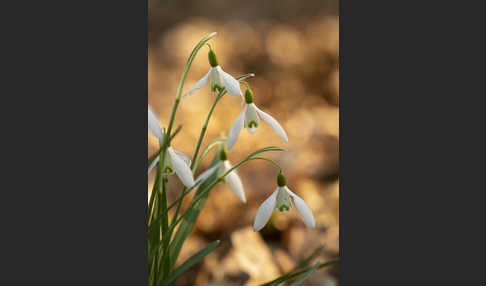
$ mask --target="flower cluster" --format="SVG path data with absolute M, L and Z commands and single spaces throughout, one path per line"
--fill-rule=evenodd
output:
M 149 173 L 159 162 L 162 157 L 164 161 L 162 165 L 166 174 L 176 174 L 184 185 L 189 188 L 207 179 L 213 174 L 222 177 L 236 197 L 246 204 L 246 197 L 242 182 L 238 174 L 229 161 L 227 151 L 231 149 L 236 143 L 243 127 L 252 135 L 259 129 L 261 119 L 269 125 L 284 142 L 289 142 L 285 131 L 275 118 L 258 108 L 254 102 L 254 95 L 247 83 L 243 82 L 246 87 L 245 94 L 241 92 L 240 81 L 224 71 L 219 65 L 217 57 L 212 47 L 209 46 L 208 58 L 211 69 L 183 96 L 191 95 L 198 89 L 204 87 L 210 80 L 210 88 L 212 92 L 219 92 L 226 91 L 234 98 L 241 98 L 244 103 L 243 110 L 234 121 L 230 128 L 225 146 L 219 150 L 219 160 L 211 167 L 194 179 L 191 167 L 191 161 L 185 154 L 175 151 L 170 145 L 165 153 L 153 160 L 149 168 Z M 262 203 L 257 212 L 253 227 L 255 231 L 261 230 L 267 223 L 275 209 L 281 212 L 289 211 L 292 207 L 292 199 L 306 227 L 315 227 L 315 221 L 311 210 L 304 200 L 291 191 L 286 185 L 286 179 L 280 169 L 277 179 L 277 187 L 271 195 Z M 148 111 L 148 127 L 153 135 L 163 142 L 165 134 L 160 125 L 157 117 L 149 106 Z

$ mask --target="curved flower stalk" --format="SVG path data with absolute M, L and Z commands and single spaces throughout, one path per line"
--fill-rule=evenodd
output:
M 181 152 L 175 151 L 170 145 L 165 152 L 163 157 L 165 162 L 163 163 L 164 168 L 163 172 L 170 174 L 176 173 L 179 178 L 184 185 L 188 187 L 192 187 L 195 184 L 192 172 L 190 166 L 191 161 L 188 156 Z M 153 135 L 158 138 L 161 143 L 165 135 L 162 130 L 159 124 L 158 118 L 149 106 L 148 109 L 148 126 Z M 153 169 L 160 160 L 160 156 L 157 156 L 150 165 L 148 169 L 148 174 Z
M 210 81 L 211 91 L 214 92 L 223 88 L 224 87 L 232 97 L 242 96 L 239 81 L 229 74 L 223 71 L 223 69 L 219 66 L 217 58 L 215 52 L 210 48 L 208 55 L 209 62 L 211 67 L 207 74 L 202 77 L 184 96 L 190 95 L 196 90 L 201 88 L 205 86 L 209 77 Z
M 217 33 L 211 33 L 202 38 L 190 54 L 180 80 L 167 129 L 162 128 L 152 108 L 148 107 L 148 127 L 153 135 L 159 139 L 160 150 L 149 159 L 149 173 L 157 166 L 157 174 L 148 204 L 147 216 L 148 228 L 148 253 L 149 285 L 168 286 L 189 268 L 215 248 L 219 241 L 212 243 L 194 255 L 176 269 L 173 269 L 183 245 L 191 231 L 212 189 L 222 181 L 226 182 L 230 189 L 239 200 L 246 204 L 246 197 L 242 182 L 235 168 L 249 161 L 258 159 L 270 162 L 281 170 L 280 165 L 271 159 L 256 156 L 265 152 L 274 151 L 284 151 L 281 147 L 271 146 L 259 149 L 233 165 L 229 162 L 226 150 L 223 145 L 230 149 L 234 146 L 243 126 L 251 135 L 258 130 L 261 119 L 271 126 L 284 142 L 288 142 L 287 134 L 280 124 L 273 117 L 259 109 L 254 103 L 253 94 L 244 79 L 255 75 L 249 74 L 235 78 L 227 73 L 220 67 L 215 53 L 209 44 L 208 58 L 210 69 L 183 97 L 206 85 L 209 79 L 211 91 L 218 93 L 203 125 L 192 159 L 171 147 L 171 140 L 179 130 L 172 132 L 177 109 L 180 102 L 185 80 L 194 59 L 199 51 Z M 262 203 L 257 212 L 253 227 L 255 231 L 259 231 L 266 225 L 275 208 L 281 212 L 290 211 L 293 202 L 306 226 L 315 228 L 315 221 L 311 210 L 304 200 L 295 194 L 286 185 L 285 178 L 281 171 L 277 178 L 278 188 Z M 232 125 L 225 145 L 223 137 L 219 142 L 210 144 L 198 157 L 200 147 L 204 138 L 208 124 L 216 104 L 227 92 L 233 97 L 241 97 L 245 103 L 243 110 Z M 175 173 L 185 186 L 179 198 L 168 207 L 167 193 L 169 189 L 167 174 Z M 215 154 L 210 168 L 206 170 L 194 180 L 193 172 L 197 171 L 200 163 L 213 146 L 221 147 Z M 197 188 L 196 193 L 185 210 L 179 215 L 185 196 Z M 244 97 L 240 87 L 240 81 L 247 87 Z M 177 205 L 170 222 L 169 210 Z M 314 266 L 310 272 L 306 272 L 304 279 L 320 266 Z M 279 278 L 274 283 L 283 281 Z
M 220 152 L 220 157 L 221 161 L 220 161 L 214 166 L 208 169 L 201 174 L 196 178 L 195 183 L 206 180 L 208 178 L 217 171 L 218 176 L 221 176 L 233 167 L 229 160 L 228 160 L 226 151 L 223 148 Z M 229 173 L 225 176 L 224 180 L 229 186 L 231 191 L 235 194 L 238 199 L 244 203 L 246 203 L 246 197 L 243 186 L 242 182 L 235 168 Z
M 227 145 L 227 149 L 231 149 L 237 141 L 239 134 L 243 126 L 250 134 L 254 134 L 258 130 L 260 121 L 260 117 L 268 124 L 272 127 L 277 134 L 284 142 L 288 142 L 288 138 L 285 131 L 278 121 L 268 114 L 259 109 L 254 103 L 254 99 L 253 94 L 249 88 L 245 91 L 245 105 L 242 112 L 236 119 L 232 125 L 229 132 L 228 136 Z
M 280 212 L 289 211 L 292 206 L 290 198 L 292 198 L 300 215 L 306 226 L 313 228 L 315 227 L 315 221 L 311 210 L 304 200 L 291 191 L 286 185 L 286 181 L 284 175 L 280 172 L 277 178 L 278 186 L 272 194 L 262 203 L 257 212 L 254 223 L 254 231 L 260 231 L 265 226 L 273 212 L 274 209 L 278 209 Z

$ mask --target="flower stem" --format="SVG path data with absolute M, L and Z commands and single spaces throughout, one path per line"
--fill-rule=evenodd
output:
M 194 197 L 190 204 L 184 213 L 182 213 L 176 220 L 174 216 L 173 222 L 169 228 L 172 229 L 181 221 L 183 217 L 189 213 L 194 205 L 208 192 L 218 183 L 224 180 L 225 177 L 232 171 L 244 163 L 250 160 L 259 154 L 270 151 L 283 151 L 283 148 L 274 146 L 269 146 L 271 147 L 266 147 L 258 150 L 252 153 L 245 158 L 241 160 L 234 165 L 229 169 L 221 176 L 215 180 L 203 191 Z
M 156 257 L 155 261 L 163 259 L 161 267 L 161 277 L 157 273 L 158 268 L 156 264 L 153 282 L 157 283 L 160 278 L 165 278 L 170 272 L 168 248 L 171 236 L 174 228 L 168 226 L 168 215 L 166 195 L 167 189 L 167 175 L 164 174 L 165 168 L 165 161 L 166 151 L 170 144 L 172 138 L 171 134 L 176 112 L 180 102 L 182 91 L 186 77 L 194 59 L 198 52 L 204 44 L 217 34 L 214 31 L 213 33 L 206 35 L 195 47 L 191 53 L 184 68 L 175 99 L 167 131 L 164 137 L 159 141 L 160 147 L 160 152 L 158 156 L 160 156 L 158 172 L 161 172 L 159 178 L 163 176 L 163 183 L 158 182 L 161 186 L 161 193 L 159 193 L 158 198 L 160 198 L 159 203 L 154 211 L 158 215 L 160 210 L 162 216 L 162 252 L 160 257 Z
M 216 106 L 216 105 L 226 92 L 224 87 L 218 94 L 215 99 L 209 111 L 202 128 L 191 163 L 190 169 L 191 167 L 193 174 L 196 172 L 195 166 L 197 157 L 204 137 L 206 133 L 207 128 L 210 119 Z M 171 224 L 172 225 L 174 224 L 179 214 L 183 199 L 188 192 L 186 192 L 187 188 L 184 187 L 181 195 L 178 200 L 177 205 Z M 254 76 L 254 74 L 245 74 L 235 78 L 240 81 Z
M 185 66 L 184 69 L 178 88 L 177 92 L 176 97 L 172 111 L 170 121 L 168 126 L 167 133 L 170 136 L 175 116 L 175 114 L 181 98 L 182 91 L 184 84 L 186 78 L 191 65 L 197 53 L 205 43 L 209 41 L 210 39 L 216 35 L 216 31 L 205 36 L 195 47 L 191 53 Z
M 191 164 L 191 169 L 193 169 L 202 141 L 205 135 L 206 130 L 214 109 L 216 105 L 226 92 L 226 88 L 223 88 L 219 93 L 213 103 L 210 109 L 202 128 L 196 147 Z M 240 81 L 240 82 L 246 79 L 254 76 L 254 74 L 245 74 L 235 78 Z M 193 174 L 195 171 L 197 170 L 193 170 Z
M 254 157 L 249 160 L 263 160 L 267 161 L 271 163 L 278 168 L 279 168 L 280 172 L 282 172 L 282 169 L 278 163 L 271 159 L 263 157 Z

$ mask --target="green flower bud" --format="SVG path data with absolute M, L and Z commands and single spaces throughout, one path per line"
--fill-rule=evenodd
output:
M 279 187 L 283 187 L 286 186 L 286 179 L 282 172 L 279 172 L 279 173 L 277 177 L 277 182 Z
M 209 62 L 212 68 L 213 67 L 217 67 L 219 65 L 218 62 L 215 52 L 211 49 L 210 49 L 208 53 L 208 56 Z
M 227 153 L 224 148 L 222 150 L 221 148 L 220 157 L 221 161 L 226 161 L 228 157 L 227 158 Z
M 254 99 L 253 94 L 249 88 L 248 88 L 245 93 L 245 100 L 247 104 L 249 104 L 253 103 Z

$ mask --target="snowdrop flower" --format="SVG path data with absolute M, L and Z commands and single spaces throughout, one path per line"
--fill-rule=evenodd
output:
M 227 157 L 227 152 L 223 149 L 220 153 L 220 157 L 221 161 L 220 161 L 214 166 L 210 168 L 197 177 L 195 182 L 197 183 L 206 179 L 216 172 L 220 176 L 227 172 L 232 166 Z M 230 189 L 237 197 L 239 199 L 244 203 L 246 203 L 246 198 L 242 182 L 235 169 L 228 173 L 224 179 L 230 188 Z
M 278 186 L 274 192 L 262 203 L 257 212 L 254 223 L 254 231 L 259 231 L 265 226 L 273 212 L 274 209 L 278 209 L 280 212 L 289 211 L 292 206 L 290 198 L 292 198 L 300 215 L 306 226 L 313 228 L 315 227 L 315 221 L 311 210 L 304 200 L 288 189 L 284 175 L 280 172 L 277 178 Z
M 165 167 L 164 172 L 170 174 L 176 173 L 179 178 L 186 187 L 191 187 L 195 184 L 192 172 L 190 168 L 191 161 L 188 156 L 181 152 L 176 151 L 171 147 L 169 146 L 166 151 L 164 157 L 164 165 Z M 165 135 L 162 130 L 159 124 L 157 116 L 155 114 L 149 106 L 148 109 L 148 126 L 154 136 L 158 138 L 161 143 Z M 148 174 L 153 169 L 160 160 L 160 156 L 157 156 L 150 165 L 148 169 Z
M 232 125 L 229 132 L 228 136 L 227 145 L 227 149 L 231 149 L 237 141 L 239 134 L 243 126 L 245 127 L 250 134 L 252 134 L 256 132 L 259 126 L 260 120 L 259 116 L 268 124 L 271 126 L 278 135 L 284 142 L 288 142 L 288 138 L 285 131 L 279 123 L 273 117 L 259 109 L 253 102 L 253 94 L 250 89 L 247 89 L 245 93 L 245 105 L 243 111 L 236 119 Z
M 206 85 L 209 77 L 210 79 L 211 92 L 215 92 L 219 89 L 226 88 L 227 92 L 233 97 L 242 96 L 239 81 L 232 76 L 222 70 L 218 63 L 216 55 L 211 48 L 208 54 L 209 62 L 211 67 L 207 74 L 196 83 L 184 96 L 190 95 L 197 89 L 199 89 Z

